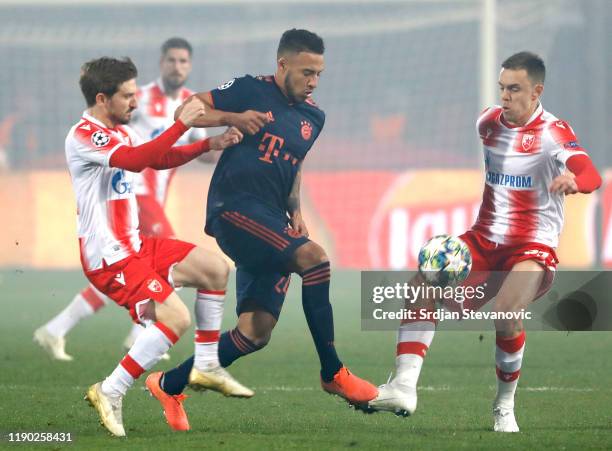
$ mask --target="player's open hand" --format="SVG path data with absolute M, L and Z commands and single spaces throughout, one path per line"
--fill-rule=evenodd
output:
M 196 96 L 191 96 L 186 99 L 180 107 L 180 111 L 178 115 L 178 119 L 184 124 L 188 127 L 191 127 L 194 123 L 199 118 L 205 114 L 205 107 L 203 102 Z
M 575 175 L 569 172 L 567 172 L 554 178 L 549 188 L 550 193 L 565 194 L 574 194 L 578 192 L 578 187 L 575 181 Z
M 233 116 L 231 125 L 237 127 L 241 131 L 253 135 L 257 133 L 263 127 L 268 123 L 273 121 L 271 114 L 261 112 L 252 110 L 248 110 L 242 113 L 237 113 Z
M 209 145 L 211 150 L 223 150 L 228 147 L 232 146 L 239 143 L 243 138 L 242 132 L 235 127 L 229 127 L 223 134 L 214 136 L 209 139 Z

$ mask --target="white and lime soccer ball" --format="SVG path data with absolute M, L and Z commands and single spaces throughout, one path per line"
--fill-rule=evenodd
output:
M 472 259 L 470 251 L 468 247 L 460 238 L 449 235 L 438 235 L 427 241 L 422 247 L 418 256 L 418 267 L 419 271 L 427 281 L 432 284 L 441 286 L 456 285 L 464 281 L 468 276 L 470 272 L 472 264 Z

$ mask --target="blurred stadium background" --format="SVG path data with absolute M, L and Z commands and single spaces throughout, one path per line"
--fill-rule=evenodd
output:
M 0 208 L 6 219 L 0 223 L 0 267 L 79 268 L 75 231 L 74 198 L 64 160 L 63 143 L 68 130 L 85 107 L 77 82 L 82 62 L 101 55 L 131 56 L 140 70 L 141 85 L 157 77 L 160 42 L 171 36 L 183 36 L 194 44 L 194 68 L 188 87 L 204 91 L 240 74 L 271 74 L 275 68 L 275 51 L 281 32 L 294 26 L 311 29 L 326 39 L 326 69 L 315 98 L 328 115 L 325 130 L 307 160 L 303 192 L 313 235 L 328 248 L 337 268 L 409 268 L 421 243 L 433 233 L 461 232 L 471 224 L 482 193 L 482 158 L 474 123 L 483 106 L 497 99 L 496 81 L 500 62 L 513 52 L 529 49 L 542 55 L 548 68 L 543 104 L 548 110 L 569 122 L 603 174 L 611 165 L 612 94 L 609 89 L 612 70 L 609 31 L 612 27 L 612 2 L 605 0 L 425 0 L 388 1 L 312 0 L 308 2 L 272 0 L 174 1 L 141 0 L 72 2 L 68 1 L 25 0 L 0 2 L 0 165 Z M 559 252 L 564 267 L 612 266 L 612 179 L 608 170 L 604 186 L 597 195 L 573 197 L 567 201 L 567 221 Z M 212 168 L 194 163 L 180 170 L 171 188 L 168 211 L 180 237 L 214 247 L 202 232 L 205 195 Z
M 473 123 L 484 105 L 496 101 L 496 79 L 502 59 L 525 48 L 542 54 L 548 68 L 543 106 L 571 124 L 606 179 L 598 194 L 567 198 L 566 225 L 558 253 L 566 268 L 612 267 L 612 161 L 611 152 L 612 2 L 605 0 L 423 0 L 388 1 L 112 0 L 100 1 L 0 0 L 0 213 L 0 304 L 3 308 L 0 386 L 0 441 L 8 431 L 72 431 L 78 449 L 123 449 L 128 442 L 110 440 L 81 399 L 87 386 L 109 372 L 123 354 L 121 342 L 130 325 L 124 311 L 111 307 L 80 325 L 69 335 L 67 351 L 75 356 L 73 364 L 50 362 L 31 340 L 33 330 L 59 311 L 84 286 L 75 233 L 75 202 L 64 158 L 64 138 L 70 126 L 78 120 L 85 105 L 77 83 L 82 62 L 104 55 L 133 57 L 140 71 L 139 83 L 146 83 L 158 76 L 159 45 L 170 36 L 184 36 L 194 44 L 194 68 L 188 87 L 205 91 L 241 74 L 271 74 L 275 68 L 275 51 L 281 32 L 292 27 L 310 28 L 326 39 L 326 69 L 315 98 L 328 115 L 325 130 L 307 160 L 302 189 L 308 223 L 314 237 L 330 252 L 335 269 L 332 286 L 338 347 L 344 360 L 360 375 L 381 384 L 394 364 L 395 333 L 361 331 L 358 269 L 411 267 L 418 246 L 434 233 L 461 232 L 472 222 L 482 191 L 482 155 Z M 610 355 L 611 333 L 531 332 L 519 391 L 518 417 L 523 433 L 509 437 L 491 433 L 490 402 L 494 394 L 493 333 L 475 331 L 439 333 L 421 377 L 418 414 L 403 422 L 390 415 L 364 416 L 350 413 L 343 402 L 332 403 L 317 386 L 318 364 L 299 303 L 300 283 L 292 283 L 281 321 L 269 346 L 232 366 L 232 373 L 259 393 L 252 401 L 228 400 L 208 394 L 187 400 L 193 430 L 188 434 L 169 434 L 156 403 L 141 393 L 142 381 L 128 395 L 124 410 L 130 449 L 222 448 L 231 449 L 442 449 L 609 449 L 612 442 L 610 417 L 612 361 L 599 356 Z M 204 205 L 212 167 L 193 163 L 179 170 L 170 189 L 168 212 L 179 237 L 214 248 L 214 243 L 203 235 Z M 173 349 L 171 362 L 159 365 L 166 370 L 192 353 L 192 346 L 187 336 Z M 234 295 L 229 297 L 223 329 L 234 325 Z M 190 306 L 191 289 L 180 292 Z

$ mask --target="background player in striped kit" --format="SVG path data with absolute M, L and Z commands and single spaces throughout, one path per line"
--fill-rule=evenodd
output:
M 486 175 L 483 199 L 477 220 L 472 229 L 461 236 L 470 249 L 473 259 L 472 273 L 464 284 L 475 285 L 488 283 L 485 302 L 463 303 L 462 309 L 476 310 L 495 295 L 495 312 L 518 312 L 547 291 L 550 287 L 558 261 L 555 252 L 563 222 L 563 201 L 565 195 L 592 192 L 600 186 L 601 178 L 569 125 L 543 109 L 540 98 L 544 89 L 545 67 L 541 58 L 529 52 L 519 52 L 503 61 L 499 79 L 501 106 L 488 107 L 477 120 L 477 129 L 483 144 Z M 413 414 L 417 405 L 416 387 L 423 360 L 433 338 L 436 326 L 434 321 L 407 321 L 402 323 L 398 332 L 396 355 L 396 377 L 379 388 L 379 396 L 368 404 L 374 410 L 387 410 L 406 415 Z M 514 401 L 525 345 L 524 321 L 520 320 L 495 320 L 496 344 L 495 357 L 497 380 L 497 394 L 493 404 L 494 430 L 500 432 L 519 432 L 514 413 Z M 409 309 L 434 308 L 430 304 L 406 305 Z
M 183 38 L 174 37 L 165 41 L 161 46 L 160 75 L 158 79 L 139 88 L 138 95 L 138 107 L 132 115 L 130 125 L 142 139 L 149 140 L 155 138 L 174 123 L 174 112 L 193 92 L 184 86 L 192 70 L 192 58 L 193 50 L 191 44 Z M 135 176 L 134 190 L 138 206 L 140 231 L 143 235 L 170 238 L 175 236 L 172 226 L 164 212 L 169 186 L 177 168 L 158 170 L 151 168 L 146 168 Z M 76 295 L 71 302 L 57 315 L 35 331 L 34 338 L 52 358 L 62 361 L 71 361 L 73 357 L 65 352 L 65 337 L 79 322 L 97 312 L 108 303 L 109 299 L 90 284 Z M 191 128 L 179 138 L 176 145 L 182 145 L 204 139 L 207 132 L 202 128 Z M 124 349 L 129 349 L 143 328 L 135 323 L 124 341 Z M 197 158 L 206 162 L 214 162 L 216 153 L 208 152 Z M 221 323 L 222 308 L 212 305 L 209 313 L 218 315 Z M 217 344 L 213 342 L 209 347 L 214 348 Z M 163 359 L 170 359 L 166 353 Z

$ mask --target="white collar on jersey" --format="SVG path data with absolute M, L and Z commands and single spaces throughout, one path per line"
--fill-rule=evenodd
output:
M 175 98 L 169 97 L 164 88 L 164 86 L 161 77 L 158 77 L 154 82 L 163 94 L 169 99 L 175 101 L 180 99 L 181 98 L 182 90 L 186 88 L 183 85 L 177 92 L 177 97 Z
M 512 126 L 504 119 L 502 113 L 497 120 L 502 125 L 507 128 L 516 130 L 517 129 L 523 129 L 527 127 L 541 115 L 544 110 L 541 102 L 538 102 L 538 106 L 532 115 L 524 125 L 520 126 Z
M 543 111 L 543 107 L 541 103 L 542 102 L 538 102 L 538 106 L 535 111 L 532 115 L 528 120 L 524 126 L 527 126 L 540 116 L 540 115 Z
M 103 128 L 104 129 L 108 129 L 108 127 L 103 123 L 91 115 L 85 110 L 82 115 L 82 118 L 99 126 Z

